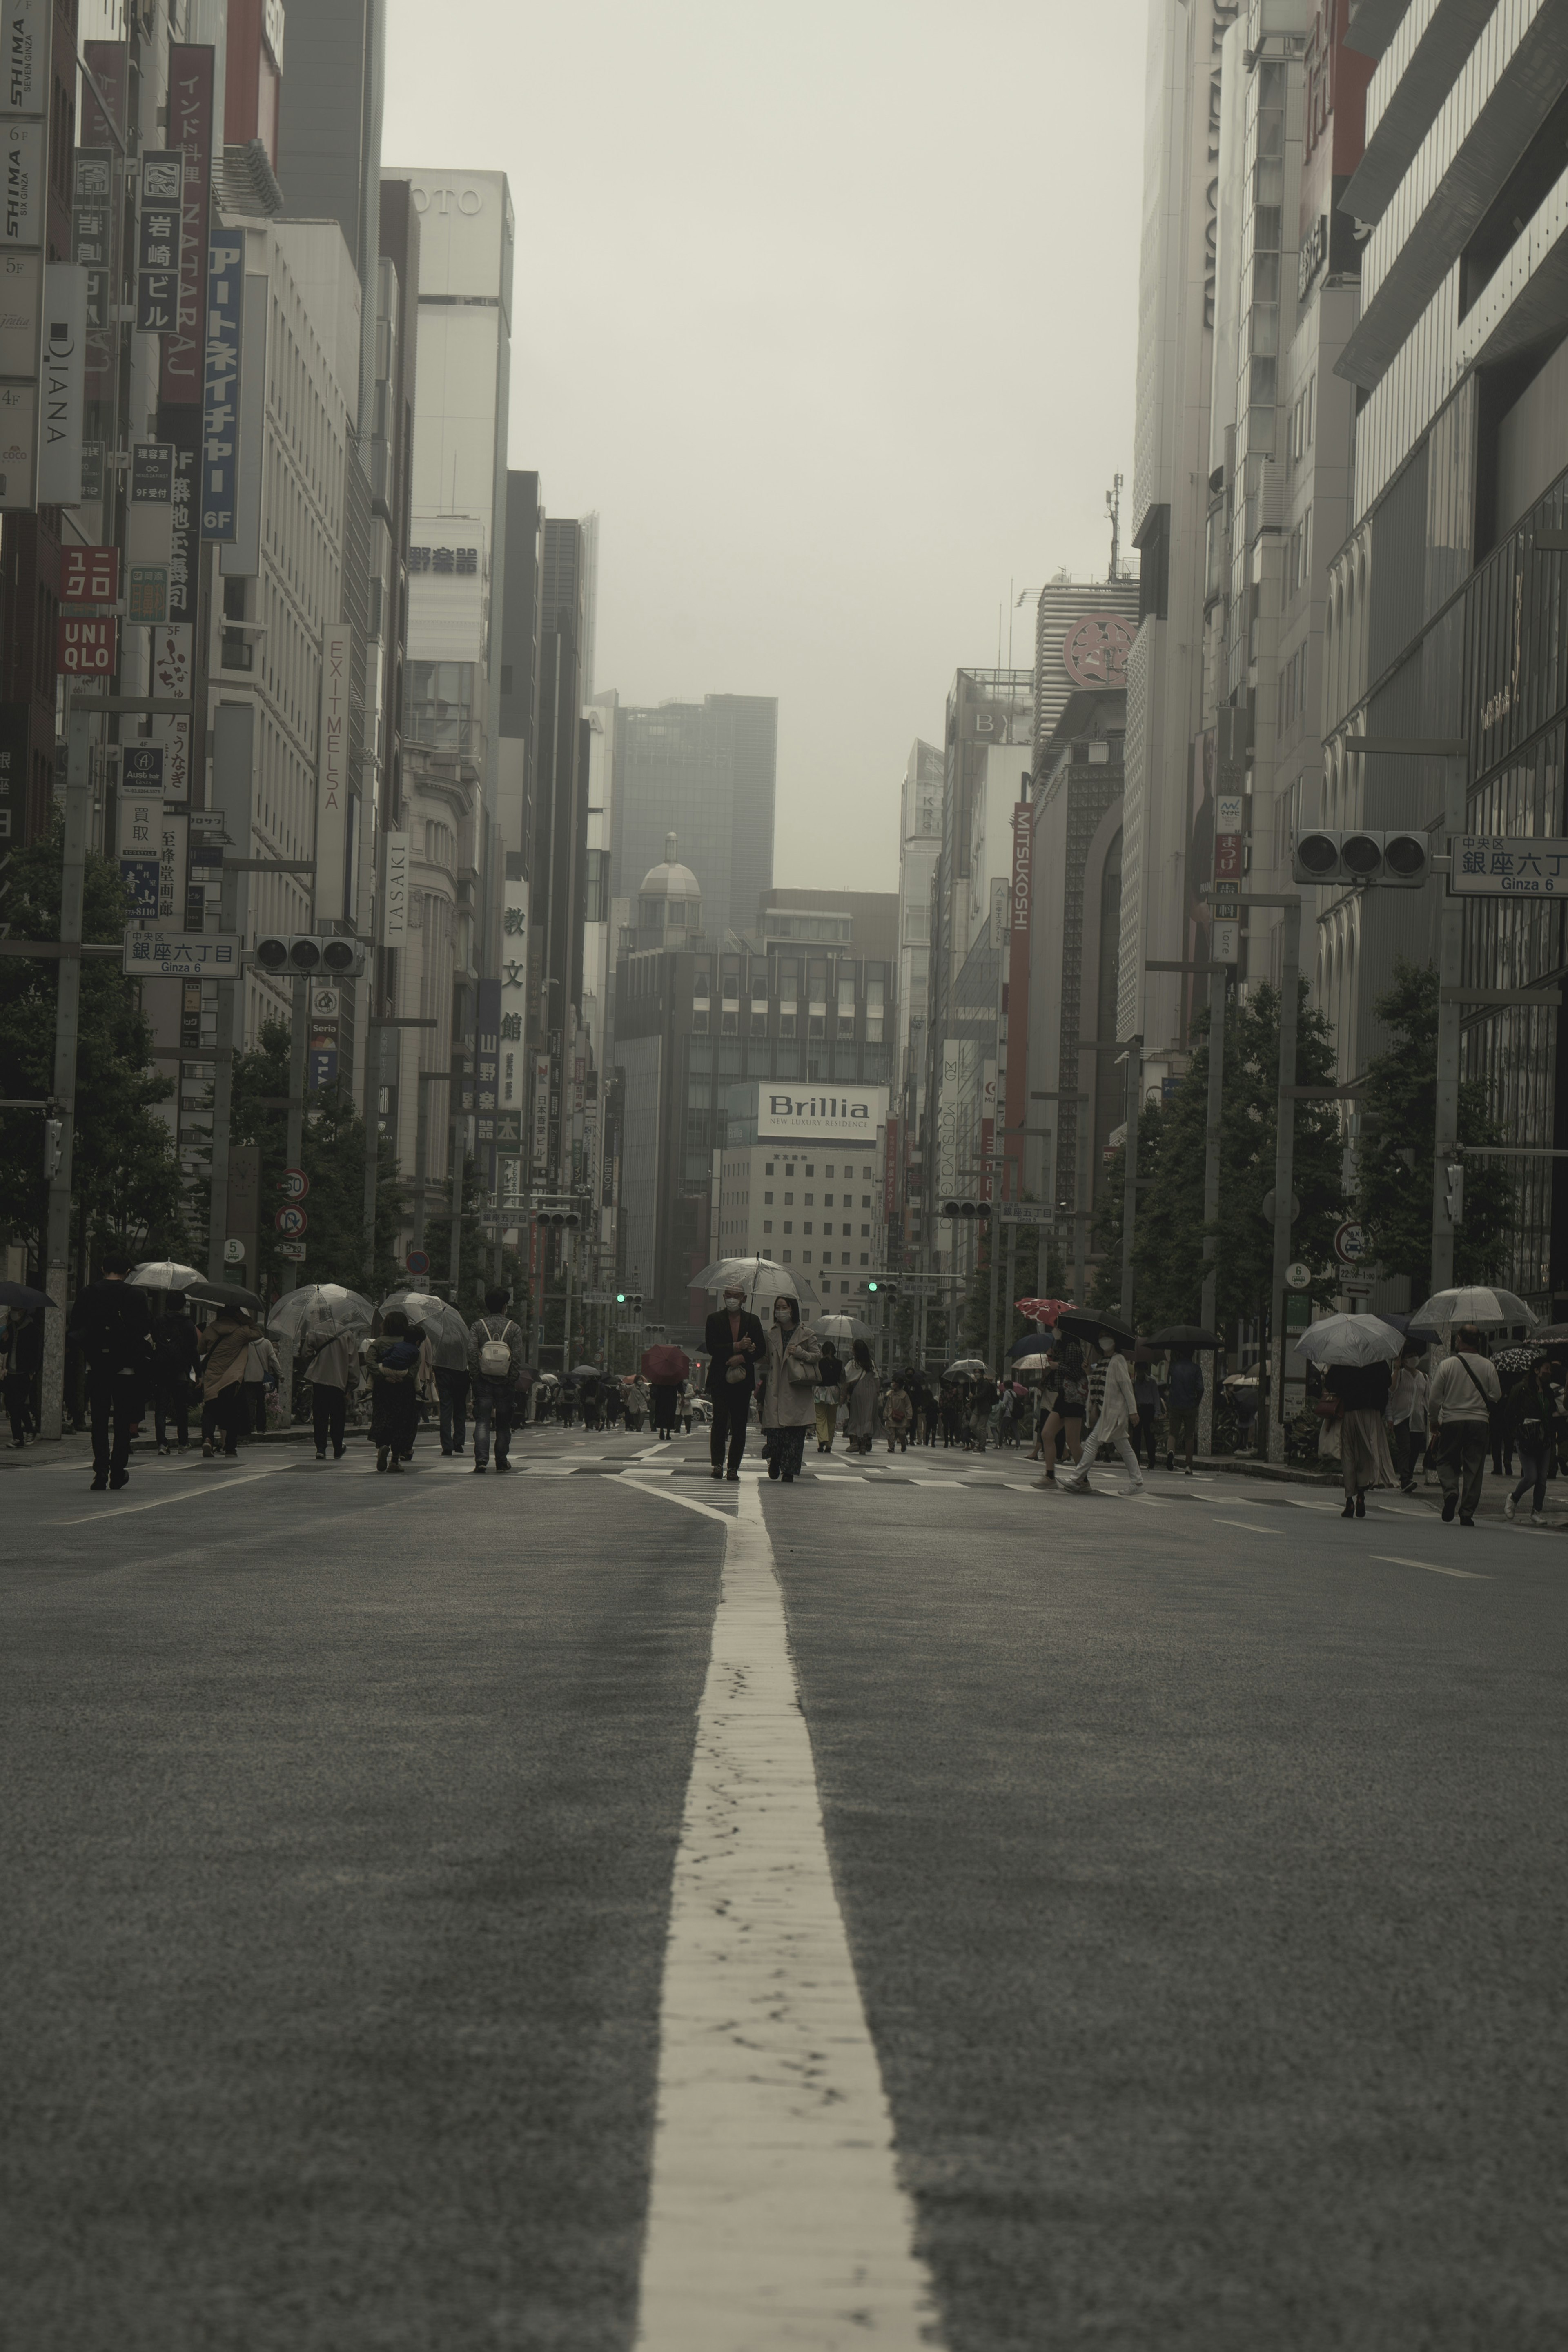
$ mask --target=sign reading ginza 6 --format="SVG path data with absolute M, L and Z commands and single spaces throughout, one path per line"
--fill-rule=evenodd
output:
M 1568 839 L 1521 836 L 1455 836 L 1452 842 L 1451 891 L 1456 894 L 1509 897 L 1568 897 Z

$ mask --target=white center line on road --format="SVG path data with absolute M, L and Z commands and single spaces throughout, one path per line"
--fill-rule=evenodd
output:
M 1436 1563 L 1393 1555 L 1373 1555 L 1380 1562 L 1407 1566 L 1447 1576 L 1472 1580 L 1492 1580 L 1490 1577 L 1482 1572 L 1467 1570 Z
M 897 2177 L 889 2112 L 833 1885 L 810 1742 L 790 1656 L 784 1608 L 757 1487 L 742 1486 L 736 1520 L 659 1486 L 639 1490 L 726 1519 L 727 1549 L 674 1879 L 661 2004 L 659 2080 L 637 2345 L 643 2352 L 829 2352 L 865 2340 L 890 2352 L 919 2352 L 937 2342 L 929 2276 L 912 2251 L 913 2214 Z
M 1289 1507 L 1342 1515 L 1342 1506 L 1337 1503 L 1313 1500 L 1306 1498 L 1289 1496 L 1283 1498 Z
M 1229 1527 L 1261 1535 L 1277 1536 L 1282 1532 L 1281 1528 L 1262 1526 L 1225 1517 L 1216 1517 L 1213 1524 Z
M 73 1526 L 96 1522 L 164 1507 L 205 1496 L 213 1496 L 279 1474 L 272 1471 L 264 1471 L 212 1484 L 205 1482 L 175 1494 L 145 1502 L 117 1506 L 68 1519 L 53 1522 L 56 1526 Z

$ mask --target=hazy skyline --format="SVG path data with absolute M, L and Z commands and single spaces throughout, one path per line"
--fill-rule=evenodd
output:
M 549 511 L 602 516 L 596 683 L 639 703 L 721 692 L 776 694 L 781 703 L 776 880 L 882 889 L 896 883 L 898 786 L 912 739 L 939 740 L 952 670 L 996 659 L 999 608 L 1064 565 L 1079 578 L 1104 577 L 1110 554 L 1103 494 L 1116 470 L 1131 478 L 1145 0 L 982 0 L 961 10 L 929 0 L 803 0 L 777 16 L 692 0 L 651 12 L 626 0 L 584 0 L 555 16 L 470 0 L 432 29 L 428 11 L 391 0 L 384 153 L 410 163 L 506 171 L 518 223 L 510 463 L 540 470 Z M 1031 659 L 1032 614 L 1015 613 L 1014 659 Z

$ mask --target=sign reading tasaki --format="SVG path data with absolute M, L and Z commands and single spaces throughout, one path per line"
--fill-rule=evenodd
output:
M 762 1080 L 757 1087 L 757 1136 L 759 1140 L 799 1139 L 840 1143 L 875 1143 L 879 1129 L 887 1125 L 889 1095 L 888 1087 L 790 1087 Z

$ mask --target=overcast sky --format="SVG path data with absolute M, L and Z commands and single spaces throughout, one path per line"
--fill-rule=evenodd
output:
M 952 669 L 996 660 L 999 606 L 1065 565 L 1080 580 L 1106 573 L 1105 489 L 1119 469 L 1131 478 L 1145 6 L 1132 0 L 572 0 L 553 8 L 506 0 L 392 0 L 384 154 L 405 163 L 506 170 L 518 219 L 510 464 L 540 468 L 548 511 L 602 515 L 597 684 L 640 702 L 744 691 L 779 698 L 778 882 L 872 889 L 896 887 L 898 784 L 913 739 L 938 740 Z M 1014 614 L 1016 662 L 1030 660 L 1031 614 Z

